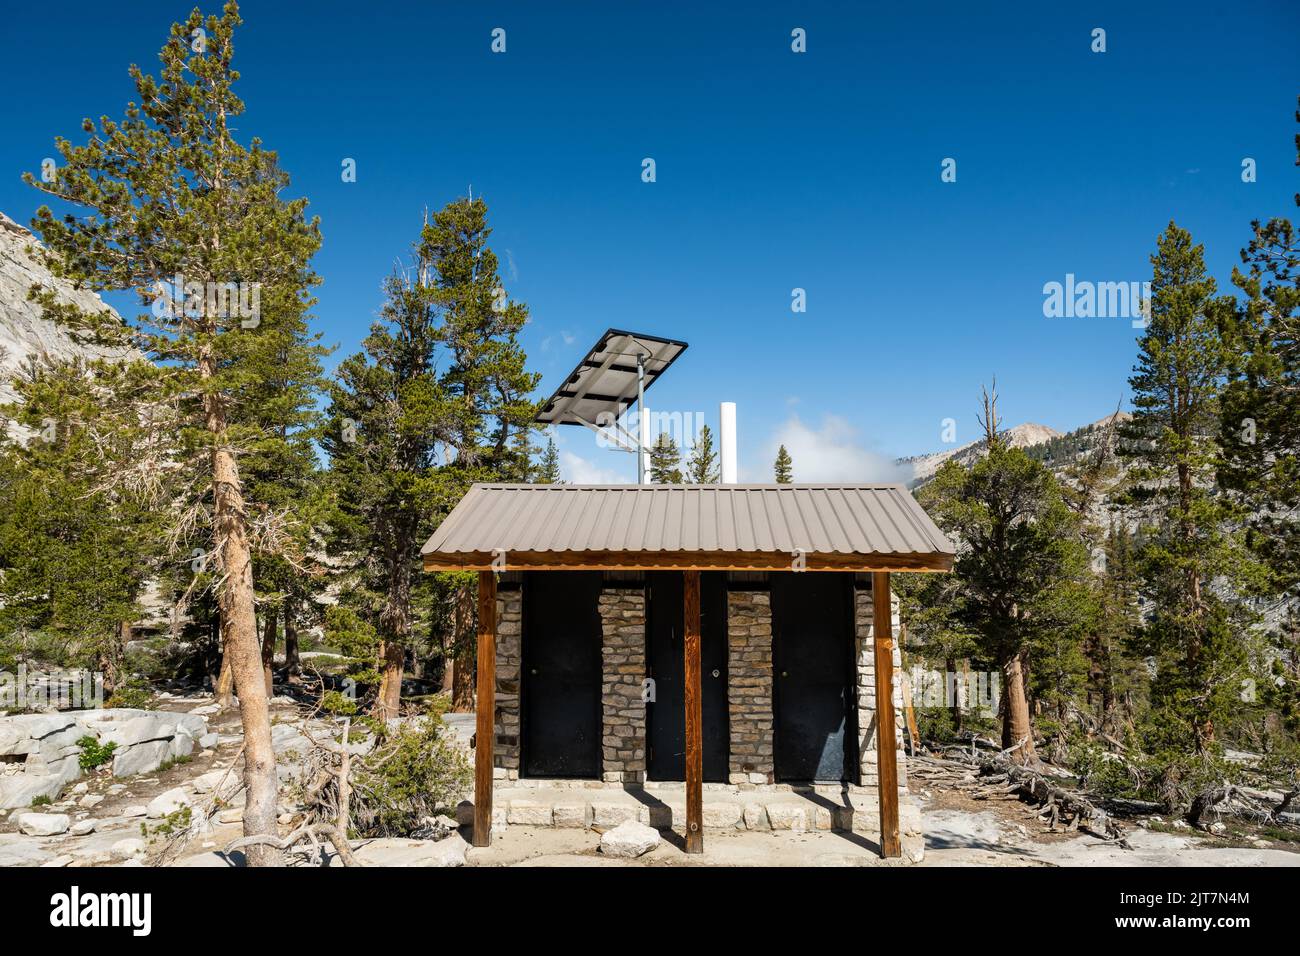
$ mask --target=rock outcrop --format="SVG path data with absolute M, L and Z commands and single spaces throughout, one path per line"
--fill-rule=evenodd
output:
M 74 712 L 0 717 L 0 756 L 4 770 L 0 775 L 0 809 L 30 806 L 37 798 L 55 799 L 69 783 L 81 777 L 79 741 L 90 735 L 103 747 L 113 743 L 112 772 L 118 777 L 156 770 L 163 762 L 193 753 L 199 740 L 208 735 L 207 720 L 200 715 L 121 708 Z
M 114 312 L 95 292 L 76 288 L 71 281 L 53 276 L 41 261 L 39 240 L 27 229 L 0 212 L 0 404 L 15 401 L 16 395 L 12 382 L 13 375 L 31 359 L 60 361 L 81 358 L 120 357 L 123 353 L 118 353 L 77 342 L 66 330 L 44 318 L 40 306 L 28 298 L 29 289 L 36 284 L 52 289 L 60 300 L 88 312 Z

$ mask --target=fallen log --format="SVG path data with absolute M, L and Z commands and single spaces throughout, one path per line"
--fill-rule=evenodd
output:
M 1108 841 L 1122 839 L 1123 831 L 1111 816 L 1081 793 L 1065 789 L 1048 779 L 1062 772 L 1036 764 L 1023 765 L 1014 763 L 1012 757 L 1016 747 L 994 753 L 972 756 L 966 749 L 944 748 L 944 757 L 924 756 L 909 760 L 909 772 L 931 784 L 938 784 L 971 793 L 975 800 L 1008 799 L 1026 800 L 1036 805 L 1034 814 L 1049 820 L 1049 827 L 1054 830 L 1062 821 L 1068 832 L 1083 830 Z
M 1186 819 L 1195 828 L 1205 830 L 1209 826 L 1201 821 L 1208 814 L 1212 814 L 1217 818 L 1226 815 L 1241 817 L 1256 823 L 1266 823 L 1275 820 L 1276 810 L 1266 806 L 1239 787 L 1225 781 L 1222 785 L 1205 789 L 1192 800 Z
M 1048 781 L 1042 772 L 1031 765 L 1018 765 L 1000 754 L 995 758 L 981 760 L 980 777 L 1005 784 L 1004 792 L 1016 792 L 1020 797 L 1042 806 L 1039 815 L 1050 818 L 1049 829 L 1055 830 L 1058 822 L 1063 818 L 1067 820 L 1069 830 L 1081 829 L 1105 840 L 1117 840 L 1122 838 L 1123 832 L 1111 816 L 1081 793 L 1064 789 Z

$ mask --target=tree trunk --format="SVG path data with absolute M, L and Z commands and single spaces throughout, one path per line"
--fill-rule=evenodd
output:
M 954 734 L 959 734 L 962 729 L 966 693 L 965 686 L 965 675 L 956 673 L 956 660 L 948 657 L 945 661 L 945 679 L 949 679 L 946 675 L 952 675 L 952 700 L 950 704 L 950 715 Z
M 221 649 L 221 665 L 215 693 L 216 701 L 219 707 L 224 710 L 233 706 L 234 688 L 234 677 L 231 665 L 231 657 L 225 642 L 220 624 L 217 628 L 219 645 Z
M 444 637 L 443 644 L 442 665 L 443 665 L 440 688 L 441 692 L 450 695 L 453 689 L 454 664 L 453 660 L 454 648 L 454 639 L 450 642 Z
M 295 685 L 301 683 L 301 664 L 299 656 L 299 648 L 296 624 L 296 602 L 287 598 L 284 605 L 284 631 L 286 672 L 288 683 Z
M 278 838 L 277 817 L 278 785 L 266 688 L 256 624 L 252 556 L 247 534 L 247 521 L 237 460 L 227 443 L 227 424 L 223 399 L 219 393 L 207 390 L 203 396 L 206 429 L 214 439 L 211 456 L 214 510 L 213 523 L 217 568 L 224 580 L 218 596 L 224 648 L 223 669 L 228 667 L 238 699 L 244 739 L 244 779 L 246 799 L 242 828 L 246 837 L 263 836 Z M 245 852 L 251 866 L 283 865 L 283 851 L 276 846 L 252 845 Z M 200 377 L 206 382 L 215 375 L 216 360 L 208 351 L 199 360 Z
M 220 568 L 227 579 L 220 595 L 225 652 L 239 702 L 244 738 L 244 780 L 247 797 L 243 817 L 244 836 L 277 836 L 277 804 L 278 786 L 264 673 L 256 627 L 251 553 L 246 535 L 244 508 L 236 459 L 230 449 L 220 446 L 213 452 L 216 533 L 220 551 Z M 248 863 L 254 866 L 274 866 L 283 864 L 283 852 L 275 846 L 253 845 L 246 849 Z M 224 420 L 218 433 L 224 437 Z
M 404 669 L 406 648 L 410 641 L 411 625 L 411 600 L 410 589 L 411 567 L 407 543 L 399 540 L 394 550 L 389 577 L 389 586 L 385 604 L 379 619 L 381 633 L 384 637 L 380 647 L 382 675 L 374 716 L 386 720 L 399 716 L 402 680 Z
M 126 646 L 132 638 L 133 629 L 130 621 L 124 621 L 119 624 L 118 633 L 115 640 L 109 642 L 109 646 L 104 649 L 99 658 L 99 667 L 102 677 L 102 687 L 105 693 L 111 696 L 112 692 L 116 690 L 120 677 L 120 665 Z
M 1003 695 L 1003 722 L 1002 745 L 1004 749 L 1017 748 L 1010 756 L 1014 763 L 1036 763 L 1038 759 L 1034 746 L 1025 681 L 1024 655 L 1020 651 L 1010 655 L 1003 663 L 1004 688 Z
M 388 720 L 399 716 L 400 707 L 401 685 L 404 671 L 405 649 L 399 644 L 389 640 L 381 645 L 380 651 L 382 674 L 378 698 L 376 703 L 374 716 L 384 720 Z
M 274 697 L 273 678 L 273 670 L 274 652 L 277 639 L 278 608 L 269 605 L 266 610 L 262 648 L 262 662 L 267 699 Z
M 453 615 L 454 653 L 454 669 L 452 681 L 452 712 L 473 712 L 476 706 L 475 690 L 476 650 L 477 638 L 474 620 L 475 596 L 470 586 L 460 586 L 455 593 Z

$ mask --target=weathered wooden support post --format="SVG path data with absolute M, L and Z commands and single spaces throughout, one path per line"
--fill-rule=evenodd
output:
M 701 606 L 700 575 L 698 571 L 684 571 L 684 667 L 686 814 L 685 853 L 703 853 L 702 779 L 703 775 L 702 736 L 701 648 Z
M 496 579 L 493 571 L 480 571 L 478 585 L 477 679 L 475 769 L 473 846 L 488 847 L 491 843 L 495 724 L 496 644 Z
M 875 572 L 872 579 L 873 597 L 873 633 L 875 678 L 877 766 L 881 840 L 881 855 L 885 858 L 900 857 L 898 772 L 896 754 L 897 740 L 893 688 L 893 647 L 891 598 L 888 572 Z

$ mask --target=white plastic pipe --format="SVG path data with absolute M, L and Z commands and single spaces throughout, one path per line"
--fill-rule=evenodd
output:
M 720 472 L 721 482 L 725 484 L 737 484 L 737 446 L 736 423 L 736 403 L 723 401 L 720 405 Z

